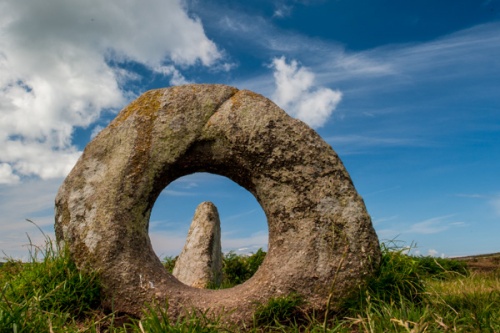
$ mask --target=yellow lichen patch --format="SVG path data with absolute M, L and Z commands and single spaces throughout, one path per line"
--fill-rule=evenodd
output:
M 238 110 L 245 102 L 243 101 L 249 99 L 252 100 L 259 100 L 263 97 L 260 95 L 251 91 L 246 90 L 242 90 L 235 94 L 230 98 L 230 100 L 232 104 L 232 110 Z
M 157 118 L 159 110 L 163 109 L 164 90 L 153 90 L 146 93 L 129 105 L 126 109 L 122 110 L 110 126 L 114 127 L 119 126 L 126 121 L 132 122 L 131 129 L 135 132 L 133 135 L 133 148 L 132 153 L 128 158 L 128 171 L 130 179 L 130 187 L 123 190 L 130 192 L 136 191 L 140 186 L 150 186 L 149 181 L 144 182 L 144 177 L 148 177 L 146 174 L 148 157 L 152 146 L 152 134 L 155 122 Z
M 113 122 L 109 126 L 115 127 L 125 121 L 131 116 L 135 114 L 142 116 L 154 116 L 158 111 L 161 107 L 161 102 L 164 92 L 163 90 L 159 89 L 155 90 L 152 90 L 145 93 L 120 112 Z

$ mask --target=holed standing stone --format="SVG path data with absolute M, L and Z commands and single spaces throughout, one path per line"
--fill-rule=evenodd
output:
M 252 92 L 223 85 L 185 85 L 146 92 L 119 113 L 115 119 L 88 144 L 80 158 L 61 186 L 56 198 L 55 230 L 58 241 L 67 245 L 74 261 L 79 268 L 99 271 L 104 305 L 114 311 L 141 316 L 146 303 L 168 304 L 169 317 L 176 318 L 192 311 L 221 316 L 224 320 L 234 322 L 251 322 L 256 306 L 275 297 L 296 293 L 301 295 L 305 303 L 304 310 L 323 311 L 331 298 L 333 310 L 375 271 L 381 257 L 378 239 L 364 204 L 339 157 L 320 136 L 303 122 L 292 118 L 267 98 Z M 197 172 L 207 172 L 225 176 L 242 186 L 255 196 L 267 216 L 269 235 L 268 253 L 263 263 L 251 279 L 233 288 L 221 290 L 200 289 L 187 286 L 168 273 L 153 250 L 148 233 L 149 219 L 153 205 L 163 189 L 178 178 Z

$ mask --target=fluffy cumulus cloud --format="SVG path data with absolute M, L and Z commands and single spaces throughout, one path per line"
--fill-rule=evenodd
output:
M 134 76 L 115 65 L 122 62 L 135 62 L 161 74 L 170 76 L 173 83 L 186 82 L 176 67 L 198 64 L 208 66 L 213 64 L 222 56 L 216 46 L 205 34 L 201 22 L 197 19 L 189 16 L 180 0 L 165 1 L 157 0 L 140 1 L 136 0 L 119 1 L 79 0 L 74 1 L 56 0 L 26 0 L 22 1 L 4 1 L 0 3 L 0 184 L 17 182 L 25 176 L 47 178 L 64 176 L 74 164 L 80 153 L 72 143 L 72 135 L 75 127 L 87 127 L 96 121 L 104 110 L 117 109 L 125 104 L 129 95 L 122 86 Z
M 172 65 L 167 65 L 169 66 L 161 66 L 154 68 L 155 72 L 160 73 L 166 76 L 170 76 L 171 77 L 170 82 L 170 84 L 175 85 L 181 85 L 190 83 L 181 73 L 181 72 Z
M 315 74 L 304 67 L 299 66 L 298 61 L 292 60 L 289 64 L 284 57 L 273 59 L 272 65 L 274 69 L 274 74 L 276 89 L 272 97 L 275 102 L 292 116 L 303 121 L 312 127 L 318 128 L 324 125 L 342 98 L 342 93 L 328 88 L 315 86 Z
M 9 164 L 5 163 L 0 163 L 0 184 L 4 184 L 15 183 L 19 181 L 19 176 L 15 175 L 13 172 L 12 168 Z

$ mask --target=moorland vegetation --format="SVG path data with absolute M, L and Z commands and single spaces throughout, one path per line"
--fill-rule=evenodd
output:
M 272 299 L 266 304 L 258 304 L 252 325 L 243 328 L 229 326 L 220 319 L 211 317 L 206 313 L 200 313 L 172 322 L 166 315 L 168 304 L 150 304 L 146 306 L 143 318 L 129 318 L 118 313 L 104 311 L 100 305 L 100 287 L 98 274 L 80 272 L 72 262 L 66 249 L 59 249 L 51 239 L 47 238 L 44 247 L 31 246 L 30 261 L 23 263 L 9 258 L 0 268 L 0 332 L 237 332 L 241 331 L 262 332 L 500 332 L 500 271 L 498 267 L 483 271 L 471 269 L 467 260 L 447 259 L 408 255 L 408 248 L 392 242 L 382 244 L 383 258 L 378 273 L 343 303 L 341 311 L 322 313 L 305 313 L 300 295 L 293 294 Z M 225 255 L 223 288 L 229 288 L 251 277 L 265 257 L 265 252 L 260 250 L 250 255 L 238 255 L 232 252 Z M 167 269 L 172 269 L 176 258 L 168 257 L 163 261 Z

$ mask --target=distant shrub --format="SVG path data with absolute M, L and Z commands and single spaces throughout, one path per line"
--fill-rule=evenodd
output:
M 428 256 L 424 257 L 415 257 L 419 264 L 419 270 L 421 275 L 430 278 L 440 279 L 444 279 L 454 277 L 458 274 L 459 275 L 467 276 L 469 273 L 466 262 L 457 260 L 450 259 L 438 258 Z
M 262 263 L 267 253 L 260 248 L 256 253 L 249 255 L 238 255 L 231 251 L 224 256 L 223 263 L 223 286 L 227 288 L 244 282 L 252 277 Z
M 241 254 L 237 254 L 232 251 L 224 255 L 223 260 L 223 269 L 222 267 L 223 280 L 220 287 L 213 287 L 214 288 L 229 288 L 244 282 L 251 278 L 261 265 L 267 253 L 261 249 L 249 255 Z M 178 256 L 168 256 L 163 259 L 162 263 L 169 273 L 172 273 Z M 212 287 L 209 286 L 210 290 Z
M 173 270 L 175 266 L 176 261 L 178 258 L 178 256 L 168 256 L 163 259 L 163 262 L 162 262 L 167 271 L 172 274 Z

